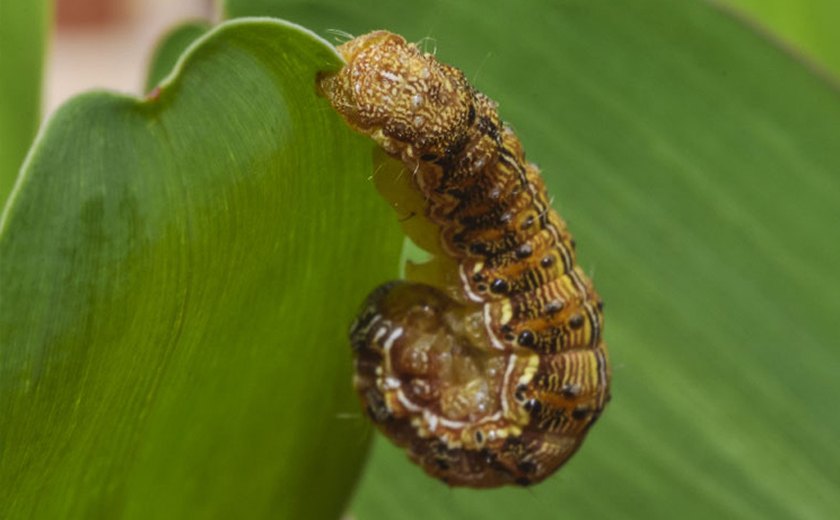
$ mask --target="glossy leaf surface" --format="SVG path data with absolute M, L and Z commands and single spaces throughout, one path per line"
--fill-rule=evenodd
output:
M 0 518 L 326 518 L 339 516 L 357 476 L 368 442 L 350 386 L 350 354 L 345 335 L 357 306 L 371 286 L 395 274 L 401 241 L 397 226 L 369 183 L 370 145 L 347 130 L 315 91 L 315 72 L 340 65 L 332 47 L 302 28 L 266 19 L 226 23 L 205 36 L 178 65 L 175 75 L 149 98 L 138 99 L 107 93 L 91 93 L 72 100 L 52 118 L 30 154 L 20 183 L 3 217 L 0 250 Z

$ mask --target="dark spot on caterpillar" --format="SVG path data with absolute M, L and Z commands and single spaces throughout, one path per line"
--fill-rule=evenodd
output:
M 523 244 L 517 248 L 516 253 L 517 258 L 522 259 L 529 257 L 532 253 L 532 245 L 525 243 L 527 244 Z
M 529 330 L 524 330 L 520 332 L 520 333 L 517 339 L 518 343 L 522 346 L 527 347 L 532 347 L 536 342 L 536 338 L 533 332 Z
M 581 385 L 574 383 L 566 383 L 561 390 L 562 395 L 567 399 L 571 399 L 576 397 L 580 395 L 581 391 Z
M 536 166 L 527 162 L 521 144 L 512 130 L 500 120 L 495 103 L 471 87 L 461 71 L 441 63 L 395 34 L 379 31 L 349 41 L 338 48 L 347 63 L 339 72 L 319 75 L 319 89 L 353 128 L 374 138 L 392 157 L 403 158 L 411 180 L 382 194 L 397 208 L 406 200 L 419 201 L 408 217 L 421 222 L 404 228 L 416 244 L 438 244 L 428 268 L 406 271 L 415 280 L 387 284 L 372 292 L 350 332 L 356 367 L 354 385 L 376 426 L 399 445 L 432 476 L 452 485 L 491 487 L 510 484 L 531 485 L 548 477 L 572 456 L 609 396 L 609 367 L 606 348 L 601 339 L 601 300 L 570 254 L 575 245 L 559 215 L 555 213 Z M 575 310 L 563 314 L 567 302 L 579 302 Z M 586 388 L 586 409 L 576 401 Z M 398 80 L 402 87 L 394 92 L 393 83 Z M 591 318 L 593 327 L 582 327 Z
M 506 293 L 509 289 L 508 282 L 503 279 L 497 278 L 491 283 L 490 290 L 495 293 L 499 294 Z
M 525 400 L 525 394 L 527 390 L 527 387 L 523 385 L 519 385 L 516 389 L 514 394 L 514 398 L 518 401 L 520 402 L 524 402 Z
M 517 468 L 521 471 L 525 473 L 532 473 L 536 471 L 537 467 L 533 462 L 529 461 L 522 461 L 517 464 Z
M 391 417 L 384 405 L 377 406 L 370 403 L 366 408 L 367 415 L 375 422 L 380 423 L 387 421 Z
M 550 301 L 546 306 L 544 311 L 548 314 L 554 314 L 560 311 L 564 308 L 564 301 L 555 299 Z
M 530 399 L 524 403 L 524 409 L 529 412 L 533 415 L 538 415 L 542 409 L 542 405 L 540 401 L 536 399 Z
M 589 415 L 590 411 L 588 408 L 577 408 L 573 410 L 572 414 L 571 414 L 573 419 L 577 420 L 581 420 L 585 418 Z
M 489 466 L 493 466 L 498 465 L 498 461 L 496 455 L 487 448 L 483 448 L 479 453 L 482 461 Z

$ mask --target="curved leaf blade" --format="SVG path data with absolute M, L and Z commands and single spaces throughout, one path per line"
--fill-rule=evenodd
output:
M 152 55 L 145 85 L 145 92 L 149 92 L 171 72 L 186 49 L 195 41 L 211 29 L 211 23 L 202 20 L 183 23 L 172 29 L 164 35 L 158 43 Z
M 394 273 L 400 249 L 398 229 L 370 185 L 370 145 L 351 134 L 314 91 L 316 70 L 339 66 L 339 58 L 325 42 L 296 26 L 264 19 L 226 23 L 203 38 L 180 63 L 177 74 L 152 98 L 141 100 L 97 92 L 78 97 L 58 111 L 37 141 L 3 218 L 0 234 L 0 418 L 0 517 L 85 518 L 335 517 L 342 510 L 366 450 L 366 437 L 350 387 L 350 362 L 345 331 L 360 300 L 389 271 Z

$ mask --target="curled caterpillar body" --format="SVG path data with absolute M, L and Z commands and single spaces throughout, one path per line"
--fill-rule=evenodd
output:
M 573 241 L 562 219 L 552 208 L 537 166 L 527 162 L 517 136 L 500 121 L 494 102 L 473 88 L 459 70 L 439 62 L 396 34 L 380 31 L 353 39 L 338 48 L 347 63 L 338 73 L 319 77 L 319 89 L 353 128 L 372 137 L 387 155 L 400 162 L 382 162 L 388 178 L 378 180 L 380 190 L 403 216 L 407 235 L 435 256 L 426 264 L 407 266 L 408 281 L 391 282 L 376 289 L 368 298 L 350 332 L 356 367 L 354 384 L 372 421 L 427 472 L 451 485 L 482 487 L 539 482 L 557 470 L 577 449 L 609 399 L 610 370 L 603 335 L 602 303 L 588 278 L 576 263 Z

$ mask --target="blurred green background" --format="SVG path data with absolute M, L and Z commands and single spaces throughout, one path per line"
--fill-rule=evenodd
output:
M 833 0 L 717 0 L 717 6 L 732 8 L 734 13 L 743 15 L 743 22 L 754 24 L 755 28 L 764 31 L 766 36 L 777 39 L 801 57 L 832 75 L 835 80 L 840 76 L 840 33 L 837 29 L 840 18 L 840 3 Z
M 345 507 L 354 519 L 493 518 L 831 518 L 840 514 L 840 414 L 835 403 L 840 395 L 840 351 L 834 325 L 840 310 L 840 243 L 836 229 L 840 219 L 840 45 L 837 38 L 838 7 L 828 0 L 712 3 L 683 0 L 515 2 L 466 0 L 426 2 L 229 0 L 224 7 L 228 17 L 271 15 L 298 23 L 335 42 L 331 29 L 357 34 L 384 27 L 435 49 L 439 58 L 461 67 L 480 89 L 499 102 L 502 115 L 516 129 L 531 159 L 541 166 L 557 207 L 576 236 L 581 264 L 591 273 L 606 302 L 606 334 L 614 370 L 613 400 L 578 455 L 553 478 L 534 488 L 485 491 L 450 489 L 428 478 L 385 440 L 376 436 L 364 473 L 356 483 L 368 425 L 354 407 L 303 408 L 279 419 L 271 410 L 301 395 L 317 395 L 325 380 L 273 381 L 278 405 L 263 403 L 248 412 L 265 417 L 219 440 L 267 439 L 266 428 L 286 432 L 281 438 L 310 437 L 308 458 L 293 458 L 294 442 L 286 452 L 259 448 L 263 488 L 255 489 L 250 466 L 219 464 L 240 474 L 225 475 L 223 490 L 205 465 L 180 464 L 193 492 L 166 496 L 175 506 L 157 512 L 194 510 L 207 519 L 234 512 L 253 517 L 333 517 Z M 357 277 L 353 242 L 381 232 L 382 265 L 368 267 L 365 277 L 382 280 L 397 272 L 395 225 L 385 211 L 361 225 L 331 205 L 318 213 L 329 230 L 323 255 L 333 255 L 323 268 L 340 279 Z M 320 202 L 313 186 L 326 190 L 326 200 L 347 200 L 346 189 L 363 193 L 363 162 L 342 172 L 344 188 L 327 187 L 322 175 L 309 175 L 299 189 L 310 194 L 287 199 L 292 211 L 280 232 L 312 240 L 309 207 Z M 315 306 L 303 318 L 332 338 L 340 338 L 358 301 L 328 284 L 317 286 L 340 311 L 334 315 Z M 162 416 L 156 437 L 141 433 L 114 449 L 128 451 L 142 445 L 153 461 L 145 470 L 166 472 L 166 457 L 179 457 L 159 440 L 179 435 Z M 337 339 L 317 352 L 346 357 L 321 374 L 341 400 L 350 392 L 346 345 Z M 110 491 L 97 497 L 124 517 L 139 516 L 148 487 Z M 180 32 L 162 45 L 149 75 L 159 79 L 178 53 Z M 340 170 L 343 159 L 313 126 L 298 129 L 300 142 L 319 142 Z M 253 401 L 220 400 L 216 395 L 200 398 L 211 416 Z M 139 483 L 129 467 L 94 473 L 89 478 Z M 204 363 L 227 357 L 197 341 L 195 359 Z M 331 437 L 288 425 L 290 420 L 322 431 L 357 431 Z M 128 418 L 101 414 L 100 428 L 116 427 Z M 275 175 L 299 175 L 298 162 L 274 168 Z M 252 373 L 226 376 L 230 385 L 250 385 Z M 185 365 L 160 372 L 176 380 L 189 373 Z M 199 378 L 190 392 L 200 396 L 213 385 Z M 270 348 L 257 351 L 260 362 L 278 363 Z M 258 509 L 234 502 L 243 495 L 264 505 Z M 322 488 L 317 468 L 337 476 Z M 356 139 L 353 153 L 365 154 L 370 144 Z M 92 447 L 72 447 L 81 459 L 97 450 Z M 308 44 L 302 39 L 288 42 L 288 53 Z M 213 489 L 213 497 L 198 507 L 201 491 Z M 288 183 L 262 188 L 288 194 Z M 216 220 L 211 209 L 189 217 Z M 16 458 L 18 446 L 5 445 L 6 457 Z M 13 307 L 4 297 L 3 313 L 11 316 Z M 210 459 L 224 455 L 208 450 L 199 452 Z M 310 103 L 293 94 L 286 103 Z M 256 233 L 271 239 L 271 226 Z M 283 263 L 293 248 L 276 254 Z M 153 394 L 148 409 L 162 406 Z M 224 246 L 211 252 L 227 259 Z M 297 351 L 280 347 L 275 356 Z M 130 388 L 117 398 L 135 396 Z M 219 298 L 207 291 L 198 298 Z

